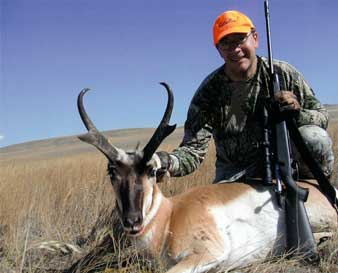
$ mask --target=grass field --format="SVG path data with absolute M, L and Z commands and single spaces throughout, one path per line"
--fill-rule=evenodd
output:
M 106 160 L 100 153 L 89 151 L 87 153 L 67 155 L 49 159 L 39 158 L 32 161 L 11 159 L 0 161 L 0 273 L 23 272 L 33 273 L 42 272 L 50 272 L 49 269 L 56 269 L 66 268 L 100 242 L 100 233 L 109 221 L 110 214 L 114 206 L 114 195 L 106 173 Z M 322 272 L 327 273 L 338 272 L 338 231 L 332 240 L 325 242 L 320 249 L 322 260 L 319 266 L 313 267 L 299 266 L 298 262 L 294 260 L 281 259 L 273 263 L 259 263 L 242 272 Z M 106 253 L 105 258 L 91 263 L 81 272 L 88 272 L 99 263 L 103 264 L 108 268 L 101 272 L 151 272 L 147 263 L 139 261 L 138 255 L 128 248 L 124 250 L 115 248 L 115 253 Z M 172 178 L 160 186 L 166 195 L 171 195 L 185 190 L 191 186 L 210 183 L 214 175 L 214 164 L 215 152 L 212 144 L 207 157 L 200 169 L 187 177 L 178 179 Z M 334 143 L 335 155 L 338 159 L 338 121 L 330 125 L 329 131 Z M 55 250 L 51 248 L 56 244 L 50 241 L 56 241 L 70 245 Z M 133 263 L 123 264 L 123 257 L 130 255 L 135 258 Z M 113 260 L 120 264 L 120 270 L 108 269 Z M 71 246 L 81 245 L 81 254 L 70 250 Z M 177 144 L 172 144 L 160 147 L 164 150 L 172 150 Z M 338 175 L 335 170 L 332 181 L 338 181 Z M 155 272 L 161 272 L 161 266 L 157 265 Z M 45 241 L 45 249 L 38 248 Z M 116 242 L 116 248 L 123 242 Z

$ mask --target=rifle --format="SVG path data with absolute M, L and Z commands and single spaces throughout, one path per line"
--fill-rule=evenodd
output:
M 275 73 L 273 64 L 270 27 L 269 8 L 268 0 L 265 0 L 264 4 L 265 10 L 266 25 L 268 48 L 269 71 L 270 77 L 269 95 L 271 99 L 270 103 L 266 103 L 263 111 L 264 121 L 264 130 L 263 128 L 264 142 L 263 144 L 265 156 L 265 175 L 264 180 L 265 184 L 272 184 L 272 173 L 274 173 L 277 185 L 277 191 L 281 194 L 281 183 L 285 184 L 285 197 L 286 239 L 286 250 L 291 253 L 302 255 L 307 260 L 311 261 L 319 259 L 315 241 L 304 205 L 308 196 L 308 189 L 299 187 L 292 177 L 292 168 L 291 163 L 289 134 L 285 120 L 271 121 L 271 112 L 276 110 L 272 108 L 276 105 L 273 101 L 274 94 L 280 91 L 279 76 Z M 272 154 L 274 157 L 273 162 L 270 161 Z M 272 132 L 272 141 L 270 141 L 271 134 Z M 271 165 L 274 165 L 274 169 L 272 169 Z

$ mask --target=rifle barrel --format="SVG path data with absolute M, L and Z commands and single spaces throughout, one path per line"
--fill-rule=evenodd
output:
M 271 38 L 270 21 L 270 17 L 269 4 L 268 0 L 265 0 L 264 5 L 266 21 L 266 27 L 267 39 L 268 51 L 268 55 L 269 65 L 270 75 L 272 75 L 274 74 L 274 70 L 272 60 L 273 60 L 272 51 Z

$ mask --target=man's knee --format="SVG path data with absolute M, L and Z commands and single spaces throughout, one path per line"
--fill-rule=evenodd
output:
M 299 130 L 308 148 L 312 155 L 318 162 L 322 167 L 324 174 L 329 177 L 332 174 L 334 162 L 334 157 L 332 149 L 332 141 L 326 130 L 318 126 L 312 125 L 306 125 L 299 128 Z

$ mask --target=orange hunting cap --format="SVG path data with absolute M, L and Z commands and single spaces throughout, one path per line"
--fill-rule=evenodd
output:
M 217 45 L 220 40 L 225 36 L 234 33 L 248 33 L 254 28 L 255 28 L 251 20 L 244 14 L 238 11 L 232 10 L 231 11 L 227 11 L 218 16 L 214 24 L 213 31 L 214 45 Z

